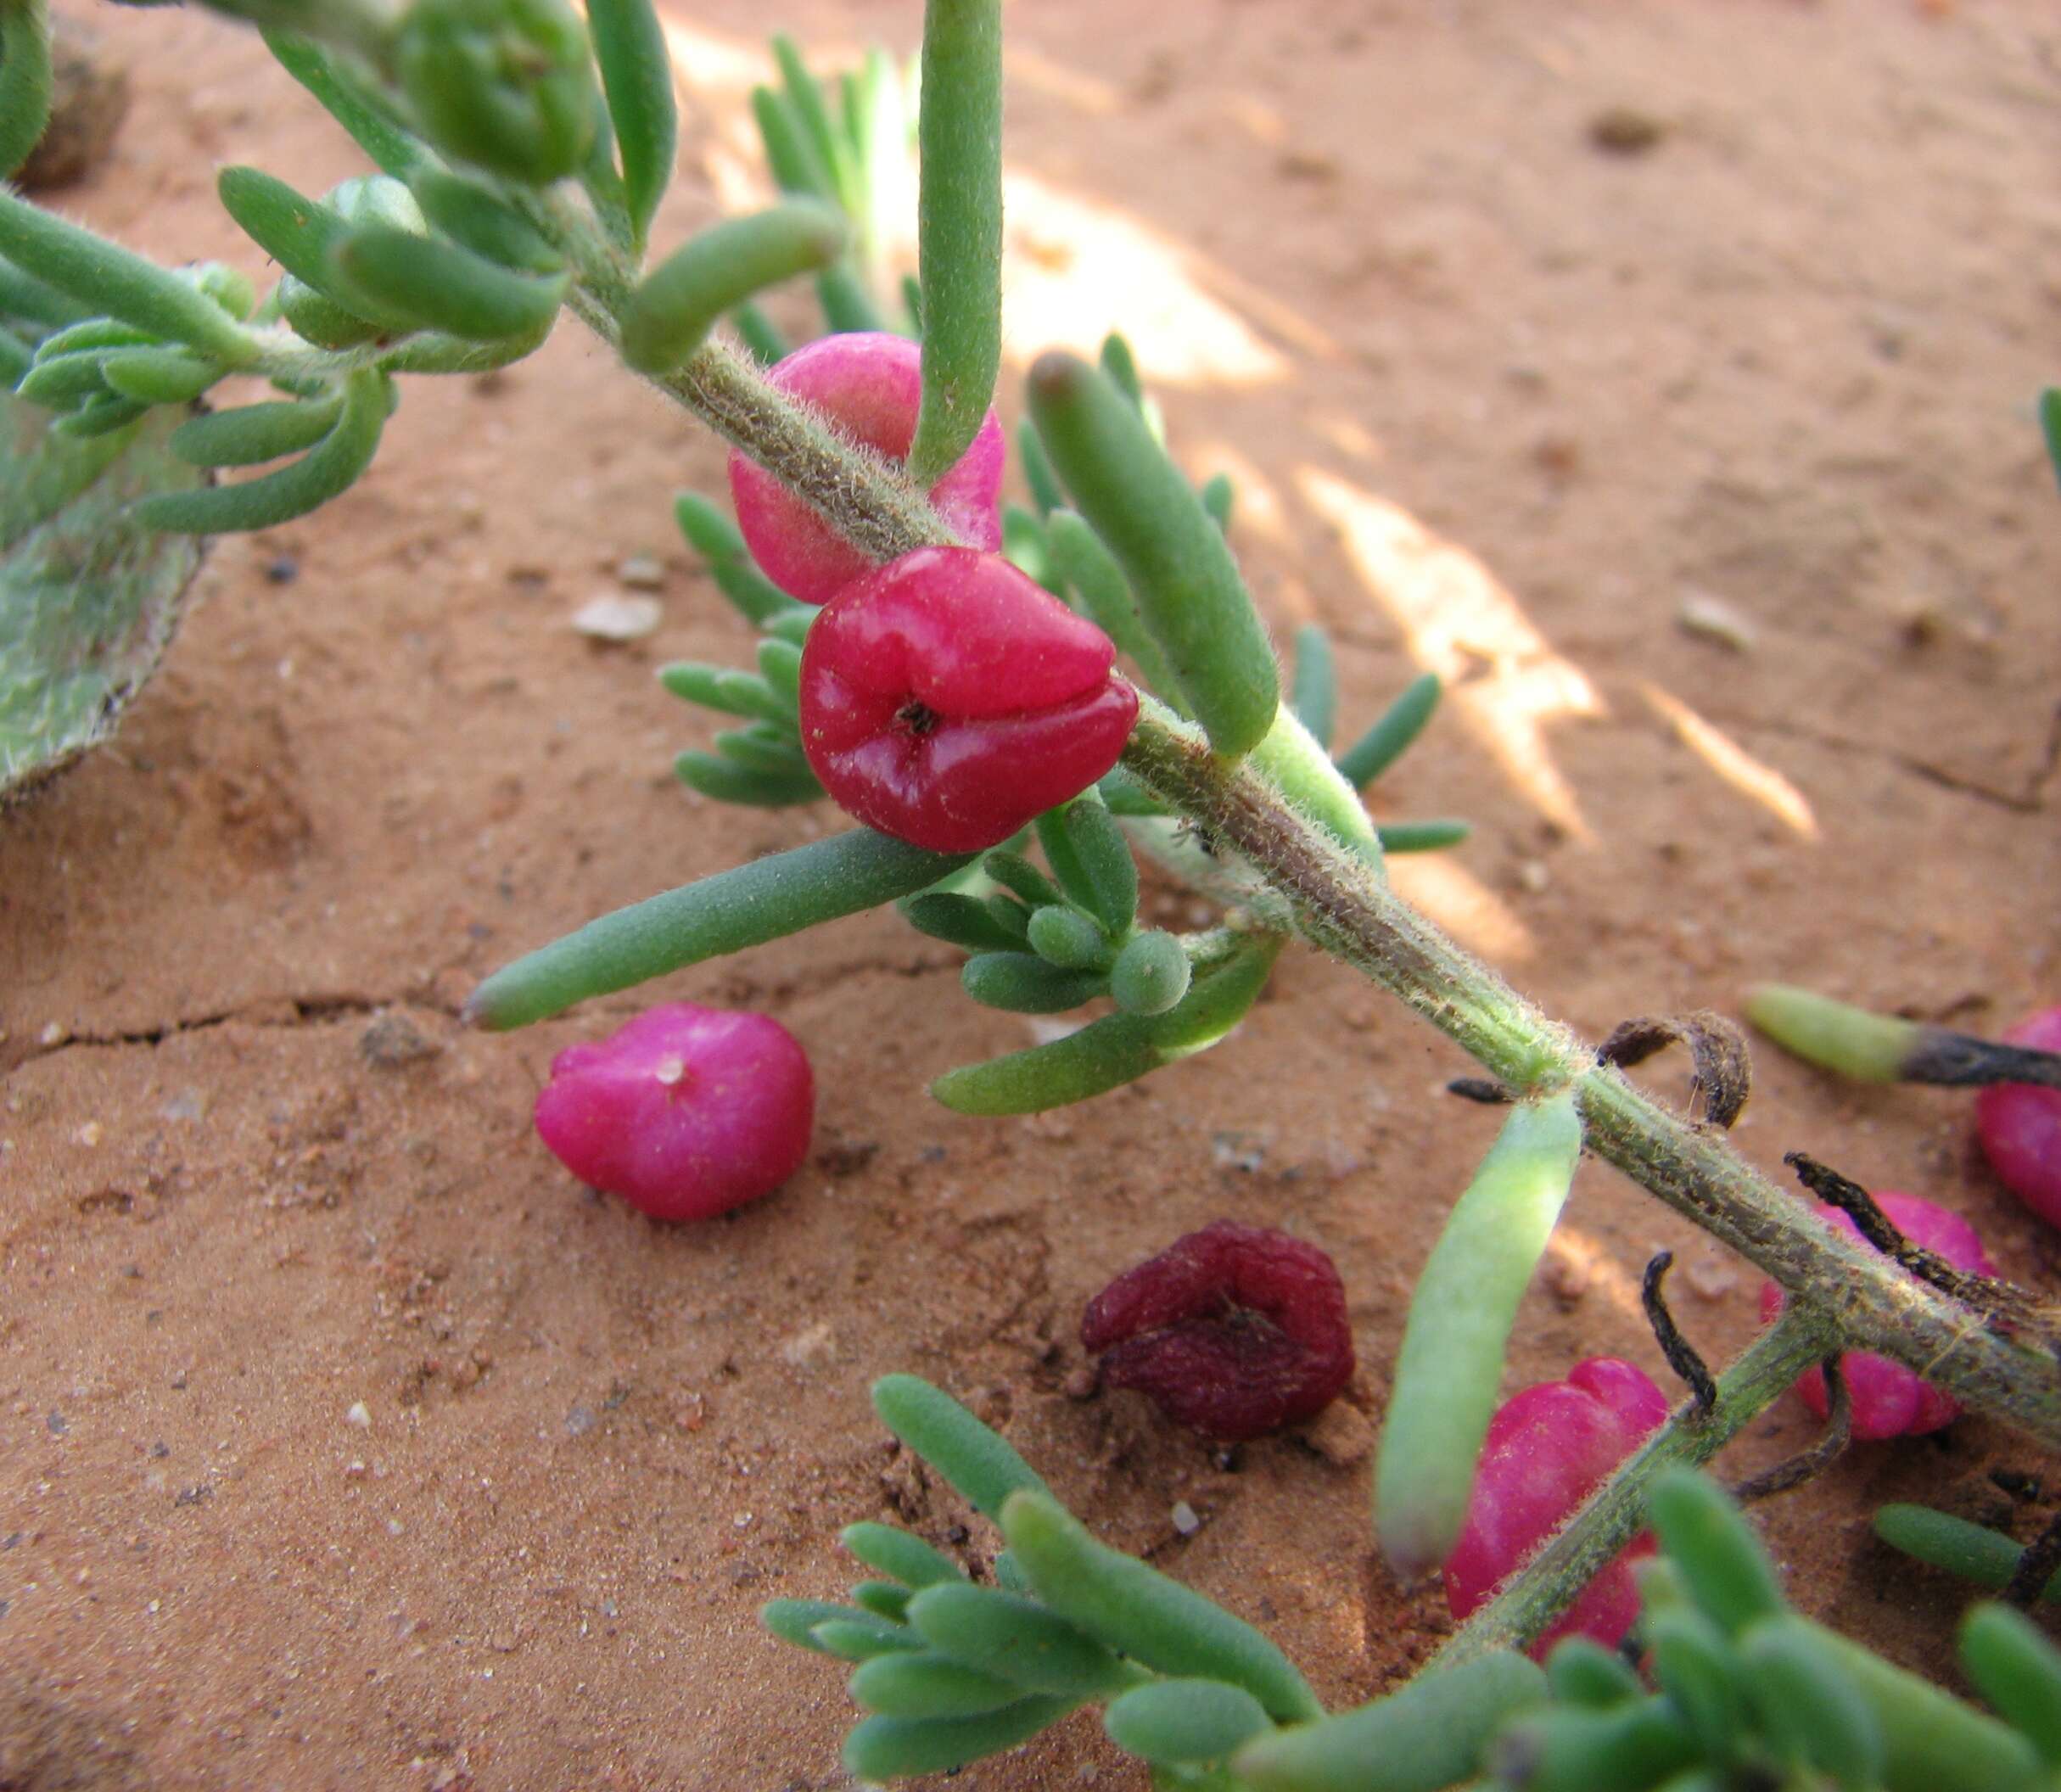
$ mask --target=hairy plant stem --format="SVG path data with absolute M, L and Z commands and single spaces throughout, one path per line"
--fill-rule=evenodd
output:
M 957 538 L 899 466 L 826 426 L 820 416 L 775 388 L 749 358 L 713 336 L 685 364 L 650 382 L 773 474 L 819 512 L 842 535 L 883 563 L 925 546 L 960 546 Z M 624 255 L 574 209 L 552 196 L 524 204 L 533 221 L 572 262 L 576 280 L 568 296 L 568 307 L 610 346 L 619 346 L 619 324 L 636 283 L 636 271 Z
M 1693 1399 L 1686 1403 L 1604 1482 L 1489 1603 L 1478 1610 L 1434 1656 L 1428 1671 L 1448 1668 L 1496 1649 L 1528 1648 L 1646 1523 L 1645 1490 L 1660 1470 L 1675 1464 L 1695 1466 L 1705 1461 L 1828 1352 L 1837 1341 L 1838 1323 L 1828 1309 L 1793 1302 L 1774 1325 L 1759 1335 L 1717 1382 L 1716 1402 L 1706 1409 Z
M 1542 1093 L 1571 1085 L 1582 1112 L 1587 1146 L 1765 1271 L 1795 1296 L 1834 1315 L 1840 1341 L 1871 1349 L 1913 1368 L 1971 1408 L 2005 1420 L 2053 1448 L 2061 1448 L 2061 1364 L 2001 1336 L 1973 1308 L 1909 1274 L 1890 1259 L 1813 1221 L 1799 1201 L 1750 1167 L 1716 1129 L 1696 1124 L 1641 1092 L 1566 1028 L 1551 1021 L 1395 894 L 1381 875 L 1298 813 L 1252 770 L 1218 760 L 1200 732 L 1148 697 L 1123 762 L 1155 794 L 1188 817 L 1213 845 L 1243 854 L 1289 902 L 1298 932 L 1386 988 L 1453 1039 L 1515 1093 Z
M 1758 1266 L 1808 1306 L 1832 1313 L 1840 1341 L 1861 1345 L 1913 1368 L 1964 1403 L 2061 1449 L 2061 1364 L 2001 1337 L 1980 1315 L 1861 1245 L 1812 1222 L 1798 1201 L 1747 1165 L 1722 1137 L 1645 1096 L 1566 1028 L 1550 1020 L 1392 892 L 1379 870 L 1300 813 L 1255 771 L 1217 759 L 1201 733 L 1148 697 L 1123 762 L 1149 789 L 1185 816 L 1211 843 L 1241 854 L 1287 901 L 1297 932 L 1393 993 L 1518 1094 L 1574 1086 L 1588 1147 Z M 658 386 L 810 502 L 848 538 L 882 558 L 954 539 L 922 495 L 888 461 L 850 444 L 769 384 L 742 356 L 714 340 Z M 560 247 L 575 272 L 570 307 L 612 345 L 637 274 L 626 255 L 571 204 L 555 194 L 524 201 L 533 221 Z

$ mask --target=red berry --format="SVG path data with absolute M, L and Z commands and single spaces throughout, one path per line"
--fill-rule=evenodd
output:
M 1210 1438 L 1227 1442 L 1247 1440 L 1313 1417 L 1344 1390 L 1356 1362 L 1342 1284 L 1330 1256 L 1316 1246 L 1276 1231 L 1221 1220 L 1182 1239 L 1112 1282 L 1086 1308 L 1080 1332 L 1084 1348 L 1100 1355 L 1106 1385 L 1142 1392 L 1169 1418 Z
M 800 1168 L 809 1148 L 814 1103 L 813 1078 L 806 1054 L 786 1028 L 769 1016 L 678 1003 L 652 1009 L 603 1040 L 571 1046 L 557 1056 L 535 1106 L 535 1128 L 547 1147 L 584 1183 L 621 1196 L 656 1219 L 677 1220 L 707 1218 L 770 1192 Z
M 2061 1227 L 2061 1089 L 2015 1084 L 1985 1086 L 1976 1096 L 1976 1123 L 1982 1150 L 1997 1176 L 2030 1209 L 2051 1224 Z M 2061 1052 L 2061 1006 L 2037 1012 L 2002 1036 L 2010 1044 Z
M 775 387 L 826 413 L 845 435 L 897 462 L 906 456 L 913 438 L 921 402 L 921 350 L 915 342 L 887 333 L 844 333 L 821 338 L 781 360 L 766 375 Z M 755 559 L 774 584 L 801 601 L 820 605 L 876 564 L 862 550 L 842 538 L 816 511 L 742 453 L 732 451 L 728 470 L 739 526 Z M 1005 445 L 999 420 L 991 410 L 967 452 L 930 490 L 932 504 L 965 543 L 992 552 L 1001 545 L 998 505 Z
M 807 636 L 800 675 L 799 715 L 803 746 L 811 768 L 839 806 L 866 825 L 918 847 L 944 853 L 978 851 L 1002 842 L 1037 815 L 1077 794 L 1112 767 L 1137 716 L 1137 693 L 1111 674 L 1115 653 L 1109 638 L 1000 557 L 968 549 L 927 548 L 908 554 L 850 585 L 825 608 Z
M 1465 1619 L 1533 1554 L 1572 1511 L 1669 1414 L 1666 1396 L 1643 1371 L 1621 1359 L 1602 1358 L 1577 1363 L 1565 1381 L 1533 1386 L 1506 1402 L 1490 1422 L 1462 1534 L 1443 1567 L 1447 1595 L 1454 1618 Z M 1540 1660 L 1560 1637 L 1578 1633 L 1614 1648 L 1638 1616 L 1638 1599 L 1630 1565 L 1656 1548 L 1651 1534 L 1642 1534 L 1598 1573 L 1568 1610 L 1532 1645 L 1531 1654 Z
M 1855 1441 L 1873 1441 L 1935 1431 L 1950 1423 L 1963 1410 L 1957 1401 L 1924 1381 L 1914 1371 L 1875 1353 L 1850 1352 L 1840 1359 L 1851 1401 L 1851 1436 Z M 1959 1269 L 1987 1275 L 1996 1269 L 1974 1229 L 1962 1217 L 1924 1198 L 1893 1190 L 1870 1191 L 1886 1217 L 1914 1243 L 1937 1252 Z M 1830 1403 L 1822 1370 L 1812 1369 L 1797 1383 L 1797 1393 L 1820 1420 L 1827 1416 Z M 1821 1203 L 1815 1209 L 1820 1220 L 1859 1240 L 1859 1228 L 1845 1211 Z M 1783 1291 L 1775 1283 L 1763 1285 L 1761 1304 L 1763 1322 L 1773 1319 L 1784 1305 Z

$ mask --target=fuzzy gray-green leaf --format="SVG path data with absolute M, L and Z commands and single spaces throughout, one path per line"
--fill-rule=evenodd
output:
M 0 804 L 12 800 L 110 734 L 123 708 L 148 679 L 177 624 L 182 596 L 202 557 L 198 541 L 146 530 L 128 512 L 139 496 L 197 488 L 204 475 L 168 454 L 164 442 L 179 420 L 176 412 L 161 410 L 131 429 L 81 440 L 53 434 L 48 412 L 0 394 Z

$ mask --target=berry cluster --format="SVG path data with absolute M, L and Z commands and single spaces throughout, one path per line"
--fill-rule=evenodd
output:
M 916 550 L 879 568 L 774 476 L 741 454 L 731 455 L 729 478 L 741 531 L 759 567 L 789 596 L 824 609 L 808 633 L 800 666 L 799 736 L 810 769 L 839 807 L 873 828 L 932 851 L 970 853 L 1000 844 L 1039 814 L 1073 797 L 1113 766 L 1138 713 L 1136 692 L 1112 674 L 1115 650 L 1108 636 L 1001 557 L 998 501 L 1004 450 L 1000 423 L 990 411 L 969 449 L 929 490 L 937 512 L 969 546 Z M 824 337 L 782 360 L 768 376 L 776 387 L 811 405 L 848 439 L 893 460 L 906 455 L 916 430 L 921 395 L 920 350 L 889 333 L 860 332 Z

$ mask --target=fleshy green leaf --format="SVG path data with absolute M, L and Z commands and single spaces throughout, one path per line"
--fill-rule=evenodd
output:
M 139 519 L 154 528 L 195 534 L 212 534 L 271 527 L 311 512 L 345 490 L 370 467 L 389 408 L 385 375 L 363 368 L 348 376 L 337 421 L 324 437 L 302 457 L 272 473 L 238 484 L 150 497 L 138 507 Z
M 36 277 L 97 311 L 161 337 L 181 342 L 240 366 L 258 353 L 257 343 L 216 304 L 182 277 L 0 188 L 0 255 L 35 269 Z
M 1047 1492 L 1022 1489 L 1010 1495 L 1001 1509 L 1001 1526 L 1036 1595 L 1049 1609 L 1115 1650 L 1169 1675 L 1219 1678 L 1246 1688 L 1276 1718 L 1292 1722 L 1320 1717 L 1324 1711 L 1306 1680 L 1271 1640 L 1227 1610 L 1136 1559 L 1099 1543 Z
M 922 43 L 919 238 L 921 328 L 921 407 L 908 457 L 912 479 L 927 488 L 958 462 L 981 428 L 994 388 L 1001 348 L 1002 176 L 1002 66 L 1000 0 L 927 0 Z
M 1011 1493 L 1025 1489 L 1050 1497 L 1044 1481 L 1004 1439 L 942 1390 L 916 1376 L 899 1373 L 881 1378 L 871 1387 L 872 1403 L 880 1419 L 903 1443 L 921 1456 L 983 1515 L 994 1518 Z
M 631 367 L 654 375 L 671 371 L 692 356 L 721 316 L 755 294 L 806 272 L 826 270 L 843 253 L 848 233 L 845 218 L 834 208 L 816 199 L 791 199 L 762 212 L 724 221 L 696 235 L 649 273 L 634 292 L 622 322 L 621 351 Z
M 1105 1727 L 1111 1738 L 1129 1752 L 1157 1765 L 1219 1760 L 1272 1728 L 1263 1706 L 1245 1688 L 1218 1680 L 1180 1677 L 1137 1688 L 1116 1699 L 1105 1713 Z
M 1134 406 L 1108 376 L 1061 351 L 1040 356 L 1029 374 L 1029 406 L 1050 458 L 1081 512 L 1123 570 L 1148 634 L 1162 651 L 1177 687 L 1220 756 L 1239 758 L 1255 748 L 1274 724 L 1279 697 L 1278 672 L 1263 626 L 1224 537 L 1185 477 L 1155 442 Z
M 1319 625 L 1312 623 L 1301 627 L 1296 635 L 1291 707 L 1317 743 L 1329 751 L 1335 729 L 1337 686 L 1334 657 L 1327 632 Z
M 670 59 L 664 32 L 650 0 L 587 0 L 588 23 L 620 158 L 624 197 L 636 243 L 641 245 L 672 175 L 677 145 L 677 116 Z
M 1337 759 L 1338 770 L 1356 788 L 1364 789 L 1402 755 L 1429 720 L 1441 698 L 1442 686 L 1437 674 L 1425 673 L 1412 682 L 1368 731 Z
M 675 969 L 770 941 L 922 890 L 967 862 L 967 856 L 932 854 L 862 828 L 761 859 L 615 911 L 501 969 L 479 988 L 465 1006 L 468 1019 L 496 1030 L 529 1024 L 594 996 L 625 988 Z

